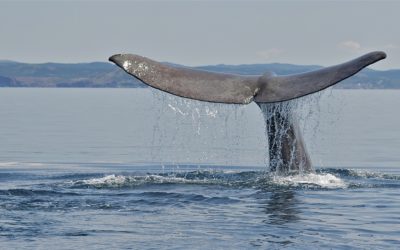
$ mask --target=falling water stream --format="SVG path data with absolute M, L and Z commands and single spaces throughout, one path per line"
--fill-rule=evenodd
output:
M 265 162 L 269 167 L 269 172 L 279 175 L 294 174 L 305 174 L 314 172 L 307 148 L 304 142 L 302 132 L 309 127 L 308 120 L 318 118 L 319 102 L 321 94 L 313 95 L 289 101 L 274 103 L 257 103 L 263 116 L 264 125 L 259 125 L 265 127 L 266 148 L 265 149 Z M 224 133 L 226 137 L 233 137 L 233 145 L 225 145 L 228 147 L 233 147 L 240 144 L 240 134 L 242 130 L 243 119 L 243 115 L 246 105 L 224 104 L 212 103 L 204 102 L 177 97 L 172 95 L 157 91 L 152 91 L 154 98 L 158 107 L 157 121 L 154 125 L 153 144 L 154 149 L 161 143 L 161 138 L 166 137 L 165 133 L 171 133 L 171 131 L 161 131 L 162 124 L 160 124 L 161 117 L 167 112 L 174 112 L 176 119 L 175 118 L 177 130 L 180 124 L 190 123 L 193 128 L 194 134 L 187 137 L 196 137 L 203 133 L 211 134 L 215 132 L 208 129 L 207 122 L 214 119 L 223 119 L 225 126 L 220 129 L 219 133 Z M 310 130 L 315 134 L 318 127 L 318 123 L 314 123 L 317 124 Z M 206 147 L 209 142 L 205 141 L 198 142 Z M 171 141 L 172 145 L 176 137 L 176 132 Z M 207 160 L 207 154 L 204 153 L 203 160 Z M 230 130 L 232 123 L 235 128 L 234 131 Z M 157 157 L 155 152 L 152 156 Z
M 260 103 L 258 104 L 263 114 L 266 129 L 265 133 L 268 141 L 268 147 L 267 149 L 269 157 L 269 166 L 270 172 L 275 172 L 276 174 L 301 173 L 313 172 L 312 164 L 305 145 L 298 122 L 295 111 L 296 105 L 298 103 L 291 101 L 276 103 Z

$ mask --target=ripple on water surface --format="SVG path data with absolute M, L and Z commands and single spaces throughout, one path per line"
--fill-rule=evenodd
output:
M 94 248 L 113 247 L 109 240 L 120 241 L 119 247 L 159 248 L 172 247 L 184 248 L 199 245 L 209 248 L 245 248 L 261 246 L 276 248 L 286 247 L 293 248 L 325 247 L 330 248 L 352 246 L 362 248 L 396 248 L 400 233 L 396 226 L 400 223 L 398 212 L 400 204 L 397 193 L 400 183 L 399 175 L 362 170 L 340 169 L 319 169 L 313 174 L 278 176 L 261 171 L 225 170 L 204 170 L 163 172 L 131 171 L 124 170 L 110 172 L 92 171 L 75 173 L 43 171 L 3 171 L 0 176 L 10 180 L 5 188 L 0 190 L 0 218 L 2 222 L 0 230 L 2 246 L 9 248 L 44 248 L 44 244 L 56 240 L 73 248 L 86 247 L 89 241 Z

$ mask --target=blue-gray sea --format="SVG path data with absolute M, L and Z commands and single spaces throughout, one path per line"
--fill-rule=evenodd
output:
M 328 90 L 317 96 L 307 97 L 297 102 L 297 112 L 316 173 L 302 175 L 277 176 L 269 172 L 262 114 L 256 105 L 231 105 L 204 103 L 171 96 L 149 89 L 28 89 L 1 88 L 0 93 L 0 249 L 294 249 L 400 249 L 400 91 L 388 90 Z

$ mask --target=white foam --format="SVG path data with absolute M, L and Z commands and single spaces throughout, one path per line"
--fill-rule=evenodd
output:
M 75 181 L 74 183 L 79 184 L 84 184 L 96 187 L 112 187 L 131 186 L 135 186 L 147 183 L 161 184 L 162 183 L 177 183 L 198 184 L 202 184 L 206 183 L 209 184 L 215 182 L 215 180 L 205 179 L 187 179 L 180 177 L 154 175 L 138 176 L 129 176 L 117 175 L 111 174 L 113 175 L 108 175 L 104 177 L 98 178 L 94 178 L 86 180 Z
M 121 185 L 125 183 L 126 181 L 126 177 L 124 176 L 117 176 L 113 174 L 114 175 L 110 175 L 100 178 L 94 178 L 82 181 L 84 184 L 96 186 L 101 185 L 111 185 L 109 186 Z
M 300 175 L 286 176 L 285 177 L 279 176 L 275 176 L 274 175 L 273 180 L 276 184 L 281 185 L 299 186 L 304 185 L 316 185 L 325 188 L 346 188 L 348 185 L 341 179 L 331 174 L 319 174 L 311 173 L 309 174 Z
M 168 183 L 173 184 L 235 184 L 231 182 L 217 178 L 190 178 L 171 176 L 164 176 L 155 174 L 132 176 L 117 175 L 113 174 L 98 178 L 93 178 L 84 180 L 74 181 L 73 183 L 78 185 L 83 184 L 95 187 L 129 187 L 142 185 L 147 183 L 156 184 Z M 348 184 L 341 179 L 331 174 L 319 174 L 312 173 L 308 174 L 287 176 L 278 176 L 274 175 L 267 178 L 267 181 L 278 185 L 295 187 L 302 186 L 317 186 L 323 188 L 347 188 Z M 224 174 L 237 173 L 237 171 L 224 171 Z M 245 182 L 253 182 L 256 180 L 249 179 Z

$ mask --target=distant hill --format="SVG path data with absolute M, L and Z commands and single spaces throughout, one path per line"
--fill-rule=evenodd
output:
M 106 62 L 101 62 L 70 64 L 51 63 L 37 64 L 29 64 L 3 60 L 0 63 L 0 87 L 71 87 L 94 88 L 102 88 L 109 87 L 113 88 L 130 87 L 147 87 L 143 83 L 130 76 L 114 65 Z M 365 69 L 356 75 L 336 85 L 336 88 L 343 88 L 356 89 L 360 88 L 369 89 L 400 89 L 400 70 L 379 71 L 370 69 Z M 211 71 L 249 75 L 260 75 L 268 71 L 272 71 L 280 75 L 284 75 L 305 72 L 321 68 L 321 66 L 311 65 L 303 65 L 281 64 L 273 63 L 275 64 L 224 65 L 202 66 L 194 68 Z M 175 64 L 169 64 L 171 65 L 180 66 Z
M 53 63 L 35 64 L 30 64 L 5 61 L 0 61 L 0 87 L 88 87 L 93 88 L 116 87 L 143 87 L 145 85 L 127 74 L 111 63 L 99 62 L 88 63 L 68 64 Z
M 400 89 L 400 70 L 395 70 L 379 71 L 366 68 L 355 75 L 335 85 L 336 88 L 357 89 Z M 272 71 L 279 75 L 284 75 L 300 73 L 322 68 L 321 66 L 311 65 L 306 66 L 302 65 L 282 64 L 275 63 L 273 64 L 261 64 L 239 65 L 221 65 L 197 67 L 197 68 L 211 71 L 251 75 L 259 75 L 264 73 L 267 71 Z

